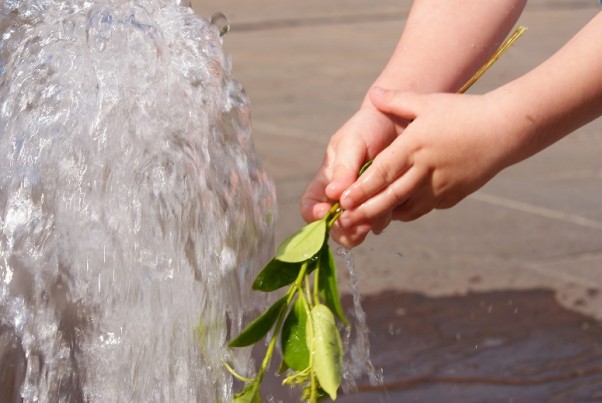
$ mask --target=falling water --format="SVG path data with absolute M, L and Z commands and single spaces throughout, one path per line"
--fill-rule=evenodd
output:
M 353 392 L 357 389 L 356 381 L 360 376 L 367 375 L 371 385 L 382 385 L 384 381 L 382 369 L 376 370 L 370 358 L 370 352 L 369 331 L 366 320 L 366 314 L 362 306 L 357 272 L 354 259 L 351 251 L 343 248 L 337 248 L 337 254 L 343 257 L 345 265 L 348 271 L 350 291 L 353 302 L 353 326 L 346 329 L 346 333 L 344 339 L 344 347 L 346 353 L 344 357 L 344 370 L 343 377 L 345 381 L 343 387 L 345 391 Z
M 207 402 L 228 400 L 231 396 L 231 379 L 222 369 L 228 326 L 237 327 L 244 308 L 254 308 L 246 285 L 271 253 L 276 204 L 273 185 L 259 164 L 250 136 L 249 103 L 239 84 L 232 79 L 229 59 L 224 53 L 217 27 L 197 17 L 189 7 L 165 0 L 0 0 L 0 401 Z M 243 351 L 237 361 L 248 359 Z

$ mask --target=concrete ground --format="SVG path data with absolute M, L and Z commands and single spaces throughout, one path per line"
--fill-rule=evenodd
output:
M 594 319 L 602 320 L 602 122 L 600 118 L 534 157 L 503 172 L 483 188 L 450 210 L 436 211 L 414 222 L 393 224 L 380 236 L 371 236 L 352 252 L 359 275 L 359 289 L 365 298 L 389 293 L 443 298 L 481 293 L 547 290 L 565 310 Z M 411 2 L 404 0 L 279 1 L 199 0 L 192 5 L 201 16 L 208 17 L 219 10 L 229 17 L 231 28 L 223 43 L 232 60 L 235 75 L 250 95 L 256 146 L 266 168 L 276 182 L 280 209 L 276 235 L 278 242 L 304 225 L 297 210 L 300 196 L 320 164 L 329 137 L 357 108 L 367 89 L 386 61 L 402 30 Z M 593 0 L 531 0 L 518 23 L 528 27 L 528 32 L 470 91 L 476 93 L 486 91 L 526 72 L 551 55 L 599 11 L 600 6 Z M 599 342 L 588 346 L 599 353 Z M 544 303 L 540 315 L 548 315 Z
M 602 120 L 597 120 L 536 156 L 503 172 L 482 189 L 450 210 L 436 211 L 414 222 L 392 224 L 381 236 L 370 236 L 366 242 L 353 250 L 362 294 L 372 294 L 391 289 L 442 295 L 488 290 L 544 288 L 556 290 L 558 300 L 565 306 L 602 319 L 602 258 Z M 207 17 L 220 10 L 230 19 L 231 32 L 226 35 L 224 46 L 232 59 L 235 77 L 242 82 L 250 97 L 256 146 L 266 168 L 276 182 L 280 209 L 277 231 L 277 242 L 295 231 L 303 224 L 298 212 L 298 203 L 303 190 L 320 164 L 329 137 L 357 108 L 365 92 L 386 61 L 400 34 L 411 2 L 381 0 L 373 2 L 350 0 L 332 2 L 316 1 L 266 1 L 200 0 L 192 5 L 201 16 Z M 548 57 L 595 15 L 599 8 L 596 1 L 558 0 L 534 0 L 529 3 L 519 23 L 528 27 L 527 33 L 470 91 L 476 93 L 485 91 L 522 74 Z

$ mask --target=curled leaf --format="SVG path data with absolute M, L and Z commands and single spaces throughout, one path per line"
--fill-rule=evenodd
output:
M 332 313 L 329 308 L 322 304 L 318 304 L 311 309 L 311 318 L 313 329 L 313 340 L 310 344 L 314 347 L 312 351 L 313 357 L 313 369 L 320 385 L 332 400 L 336 400 L 338 387 L 340 386 L 342 377 L 342 342 Z
M 302 371 L 309 366 L 309 351 L 307 345 L 306 328 L 307 314 L 301 298 L 297 298 L 293 308 L 289 313 L 284 323 L 281 333 L 281 344 L 283 359 L 288 367 L 298 372 Z
M 326 243 L 319 254 L 318 264 L 320 269 L 319 274 L 319 287 L 321 291 L 324 302 L 336 316 L 345 326 L 349 326 L 349 322 L 344 313 L 340 300 L 340 296 L 338 288 L 338 281 L 336 269 L 336 264 L 331 250 Z
M 293 263 L 285 262 L 280 261 L 274 258 L 263 268 L 256 278 L 252 286 L 253 290 L 268 292 L 273 291 L 290 284 L 296 279 L 299 273 L 302 263 L 297 262 Z
M 228 343 L 228 347 L 244 347 L 255 343 L 265 336 L 272 327 L 273 326 L 282 310 L 285 309 L 287 297 L 284 296 L 273 304 L 270 308 L 263 313 L 252 322 L 235 338 Z
M 279 376 L 286 373 L 289 368 L 285 361 L 283 360 L 282 360 L 278 369 L 276 372 L 276 375 Z
M 311 223 L 307 225 L 280 244 L 277 249 L 275 259 L 284 262 L 296 263 L 305 261 L 313 257 L 322 247 L 326 239 L 327 225 L 326 221 L 323 219 Z

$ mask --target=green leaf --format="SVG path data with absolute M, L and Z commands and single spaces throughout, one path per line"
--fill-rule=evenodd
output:
M 268 292 L 273 291 L 290 284 L 296 279 L 299 273 L 302 263 L 297 262 L 295 263 L 282 262 L 274 258 L 263 268 L 256 278 L 252 286 L 253 290 Z
M 235 339 L 231 340 L 228 344 L 229 347 L 244 347 L 255 343 L 265 336 L 274 324 L 286 303 L 286 295 L 273 304 L 270 308 L 263 313 L 247 326 Z
M 305 261 L 313 257 L 322 247 L 326 239 L 327 225 L 326 221 L 323 219 L 311 223 L 307 225 L 280 244 L 277 249 L 275 259 L 284 262 L 296 263 Z
M 340 385 L 342 376 L 342 342 L 332 313 L 329 308 L 322 304 L 318 304 L 312 308 L 311 315 L 314 337 L 312 342 L 313 348 L 312 354 L 313 358 L 313 368 L 320 385 L 332 400 L 336 400 L 337 390 Z
M 277 376 L 279 376 L 285 373 L 289 368 L 285 361 L 283 360 L 282 360 L 280 365 L 276 373 Z
M 348 327 L 349 323 L 343 311 L 340 300 L 340 296 L 338 288 L 338 281 L 336 269 L 336 264 L 331 249 L 326 242 L 324 246 L 320 252 L 318 264 L 319 264 L 319 288 L 322 292 L 322 296 L 325 303 L 336 316 L 340 320 Z
M 283 359 L 287 366 L 296 371 L 302 371 L 309 366 L 309 350 L 307 346 L 306 326 L 307 318 L 307 314 L 301 298 L 297 298 L 293 308 L 290 312 L 285 321 L 281 333 L 281 344 Z
M 261 398 L 259 393 L 259 389 L 257 384 L 251 384 L 244 387 L 242 392 L 234 395 L 233 403 L 261 403 Z

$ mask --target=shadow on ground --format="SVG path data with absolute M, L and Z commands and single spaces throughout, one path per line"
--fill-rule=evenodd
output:
M 365 379 L 359 380 L 356 392 L 341 395 L 337 401 L 342 403 L 377 402 L 583 402 L 602 401 L 602 323 L 564 308 L 557 303 L 553 291 L 539 289 L 524 291 L 502 291 L 435 298 L 413 293 L 388 292 L 363 298 L 362 305 L 366 312 L 370 336 L 372 361 L 375 367 L 384 371 L 384 385 L 371 386 Z M 276 391 L 276 401 L 293 402 L 299 397 Z M 351 298 L 345 297 L 346 306 L 351 308 Z

